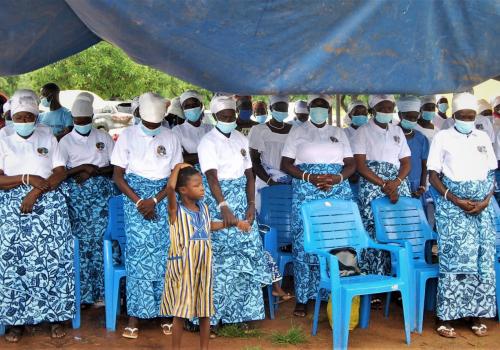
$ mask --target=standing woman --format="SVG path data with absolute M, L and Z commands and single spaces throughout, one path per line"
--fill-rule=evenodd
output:
M 59 161 L 67 170 L 70 197 L 68 203 L 69 215 L 73 234 L 79 239 L 80 246 L 81 284 L 81 303 L 85 305 L 93 304 L 103 300 L 104 294 L 103 239 L 108 220 L 108 201 L 113 193 L 113 185 L 110 179 L 113 169 L 110 163 L 110 159 L 114 144 L 110 134 L 92 127 L 93 109 L 92 105 L 93 97 L 90 93 L 83 92 L 77 96 L 71 110 L 73 117 L 74 128 L 71 132 L 62 138 L 59 144 Z
M 471 330 L 478 336 L 485 336 L 488 330 L 481 318 L 490 318 L 495 316 L 496 309 L 495 300 L 495 273 L 494 269 L 495 243 L 494 212 L 490 202 L 494 188 L 493 170 L 498 166 L 488 134 L 474 128 L 477 106 L 477 99 L 467 92 L 453 96 L 452 109 L 455 126 L 437 134 L 432 142 L 428 162 L 431 184 L 441 195 L 436 200 L 436 214 L 439 256 L 439 271 L 437 305 L 437 316 L 439 320 L 437 331 L 441 336 L 455 338 L 456 333 L 449 321 L 471 317 Z
M 351 121 L 350 125 L 346 128 L 344 130 L 349 141 L 353 143 L 355 132 L 359 127 L 368 123 L 368 111 L 367 107 L 365 103 L 359 100 L 353 100 L 348 105 L 347 114 Z
M 139 99 L 140 124 L 126 128 L 120 136 L 112 153 L 111 162 L 114 166 L 113 180 L 124 195 L 125 227 L 127 240 L 125 265 L 127 273 L 126 289 L 127 295 L 127 310 L 129 317 L 129 322 L 123 333 L 124 337 L 134 339 L 138 337 L 138 320 L 160 317 L 160 306 L 169 242 L 169 229 L 166 212 L 166 186 L 168 177 L 175 165 L 182 162 L 182 153 L 180 143 L 172 131 L 161 125 L 166 111 L 165 100 L 159 95 L 152 93 L 144 93 Z M 165 334 L 169 334 L 170 325 L 163 323 L 162 328 Z
M 428 95 L 420 97 L 420 116 L 415 127 L 415 130 L 423 134 L 428 139 L 429 143 L 432 142 L 432 138 L 433 138 L 438 129 L 433 122 L 441 118 L 436 115 L 436 110 L 435 95 Z M 445 123 L 443 122 L 441 125 Z
M 390 198 L 391 202 L 396 203 L 400 196 L 411 196 L 407 179 L 410 169 L 410 151 L 403 130 L 398 126 L 391 123 L 394 117 L 395 101 L 393 95 L 369 95 L 369 105 L 375 117 L 357 130 L 353 144 L 352 143 L 357 170 L 360 175 L 360 179 L 358 199 L 360 212 L 365 228 L 372 238 L 375 238 L 375 232 L 373 216 L 370 204 L 372 200 L 386 196 Z M 373 249 L 368 249 L 363 251 L 361 256 L 360 267 L 363 272 L 373 274 L 388 274 L 390 270 L 390 256 L 387 252 Z
M 41 94 L 42 98 L 41 102 L 42 106 L 49 108 L 49 111 L 40 113 L 37 123 L 50 127 L 54 136 L 59 140 L 65 135 L 71 131 L 73 125 L 73 121 L 69 110 L 61 105 L 59 99 L 60 88 L 54 83 L 46 83 L 41 89 Z
M 211 110 L 217 120 L 217 126 L 204 136 L 198 147 L 200 166 L 207 179 L 209 186 L 206 192 L 206 202 L 214 221 L 222 221 L 226 228 L 214 232 L 212 236 L 213 264 L 213 295 L 215 314 L 211 321 L 211 325 L 216 325 L 221 321 L 225 323 L 238 323 L 265 318 L 263 297 L 261 288 L 263 284 L 271 284 L 271 276 L 268 272 L 261 239 L 255 220 L 255 186 L 247 139 L 240 132 L 236 131 L 236 102 L 231 96 L 217 96 L 212 99 Z M 234 227 L 238 220 L 246 220 L 251 226 L 250 233 L 242 233 Z
M 303 124 L 309 120 L 309 111 L 307 107 L 307 101 L 301 100 L 299 100 L 294 102 L 294 110 L 295 116 L 293 122 L 292 120 L 292 125 L 295 126 L 299 126 Z
M 175 126 L 172 130 L 177 136 L 182 145 L 184 162 L 194 165 L 199 163 L 197 151 L 198 144 L 204 135 L 212 129 L 211 125 L 202 123 L 203 108 L 202 97 L 197 91 L 189 90 L 183 93 L 180 97 L 180 102 L 186 121 L 182 124 Z
M 292 247 L 295 289 L 297 301 L 294 312 L 296 317 L 305 317 L 307 313 L 307 302 L 316 296 L 320 277 L 318 257 L 304 252 L 302 219 L 300 213 L 300 206 L 309 201 L 326 198 L 351 200 L 352 194 L 347 179 L 355 172 L 355 165 L 349 142 L 343 130 L 327 124 L 328 117 L 331 106 L 331 97 L 326 95 L 309 95 L 308 104 L 311 119 L 299 127 L 294 127 L 287 139 L 282 154 L 281 169 L 293 178 L 292 183 Z
M 433 119 L 433 123 L 439 130 L 443 129 L 443 124 L 447 121 L 447 117 L 446 113 L 449 108 L 448 98 L 444 97 L 445 96 L 438 95 L 436 99 L 436 104 L 438 112 L 434 120 Z
M 18 342 L 23 333 L 23 325 L 31 325 L 46 322 L 51 322 L 51 338 L 60 338 L 66 335 L 63 322 L 74 317 L 75 311 L 73 254 L 73 238 L 67 212 L 66 195 L 59 186 L 66 176 L 65 168 L 56 162 L 57 141 L 53 135 L 39 131 L 35 124 L 35 120 L 38 113 L 38 99 L 32 90 L 17 90 L 12 99 L 11 110 L 15 134 L 0 139 L 0 324 L 9 326 L 5 339 L 9 342 Z

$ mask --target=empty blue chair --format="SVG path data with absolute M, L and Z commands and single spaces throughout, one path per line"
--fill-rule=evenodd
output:
M 123 198 L 121 195 L 110 198 L 109 203 L 108 226 L 104 238 L 104 245 L 103 249 L 104 265 L 105 309 L 106 317 L 106 328 L 112 331 L 116 331 L 116 318 L 120 311 L 120 282 L 122 278 L 126 277 L 125 262 L 125 246 L 126 246 L 124 213 L 123 204 Z M 120 247 L 121 253 L 121 260 L 119 264 L 115 264 L 113 257 L 113 241 L 117 241 Z
M 437 239 L 436 235 L 432 230 L 428 223 L 423 209 L 421 200 L 407 197 L 401 197 L 396 204 L 392 204 L 387 197 L 374 200 L 371 203 L 374 219 L 377 241 L 384 243 L 396 243 L 406 248 L 409 256 L 412 288 L 410 288 L 412 305 L 412 330 L 416 329 L 422 334 L 424 308 L 426 296 L 426 286 L 429 279 L 438 279 L 439 269 L 438 264 L 431 264 L 426 261 L 428 241 L 433 241 Z
M 277 260 L 277 233 L 276 229 L 265 225 L 259 224 L 259 230 L 262 236 L 264 249 L 268 251 L 276 262 Z M 269 310 L 270 318 L 273 319 L 275 318 L 275 298 L 272 294 L 273 287 L 272 284 L 266 287 L 267 292 L 268 296 Z
M 81 308 L 80 304 L 81 302 L 80 279 L 80 270 L 79 247 L 79 241 L 75 237 L 74 242 L 74 267 L 75 281 L 74 279 L 75 285 L 75 314 L 72 320 L 72 328 L 76 329 L 80 328 L 81 322 Z M 0 325 L 0 336 L 3 336 L 5 333 L 5 325 Z
M 276 229 L 277 233 L 277 244 L 271 254 L 275 258 L 279 268 L 280 273 L 284 276 L 285 268 L 287 264 L 292 262 L 292 254 L 289 252 L 283 252 L 280 248 L 291 244 L 292 240 L 291 233 L 291 218 L 292 196 L 292 190 L 291 185 L 277 185 L 263 188 L 261 191 L 261 211 L 259 214 L 259 223 Z
M 496 241 L 495 269 L 496 277 L 496 293 L 497 313 L 497 317 L 500 323 L 500 207 L 494 197 L 491 201 L 492 202 L 495 214 Z
M 409 286 L 410 280 L 408 255 L 406 249 L 394 245 L 380 244 L 370 239 L 363 226 L 357 205 L 353 201 L 323 199 L 312 201 L 303 205 L 301 211 L 304 222 L 304 242 L 305 252 L 318 255 L 320 263 L 320 282 L 315 305 L 312 334 L 316 335 L 321 300 L 320 289 L 330 290 L 332 299 L 333 337 L 333 349 L 346 349 L 348 343 L 350 315 L 353 296 L 363 295 L 362 308 L 369 308 L 369 295 L 394 291 L 401 291 L 404 315 L 404 326 L 407 344 L 410 344 L 410 297 Z M 372 248 L 389 251 L 392 256 L 397 256 L 397 276 L 369 275 L 362 275 L 346 277 L 340 277 L 338 259 L 330 253 L 332 249 L 347 248 L 347 247 L 355 249 L 359 260 L 361 249 Z M 366 323 L 366 319 L 363 319 L 367 313 L 362 311 L 360 323 Z

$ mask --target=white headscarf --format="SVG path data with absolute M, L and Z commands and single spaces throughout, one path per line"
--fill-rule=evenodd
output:
M 484 99 L 480 99 L 479 101 L 478 99 L 478 106 L 477 113 L 480 114 L 484 111 L 487 110 L 491 110 L 492 108 L 490 104 Z
M 350 114 L 354 108 L 358 106 L 362 106 L 367 107 L 365 103 L 359 100 L 352 100 L 349 104 L 347 110 L 347 114 Z
M 405 113 L 406 112 L 419 112 L 420 110 L 421 105 L 421 101 L 418 97 L 409 95 L 410 96 L 405 96 L 400 98 L 397 102 L 396 104 L 399 112 Z
M 92 106 L 94 98 L 93 95 L 87 92 L 81 92 L 76 98 L 71 109 L 71 113 L 73 117 L 89 117 L 93 116 L 93 106 Z
M 38 98 L 35 92 L 31 90 L 27 89 L 20 89 L 22 90 L 17 90 L 14 94 L 11 99 L 11 114 L 13 117 L 16 113 L 23 112 L 27 112 L 31 113 L 36 116 L 39 114 L 38 104 L 39 104 Z
M 297 114 L 309 114 L 309 112 L 307 108 L 307 102 L 302 100 L 298 100 L 300 101 L 296 101 L 294 105 L 294 113 Z
M 5 114 L 8 110 L 9 112 L 11 108 L 11 99 L 8 99 L 3 105 L 3 111 Z
M 181 107 L 182 105 L 186 100 L 190 98 L 194 98 L 201 102 L 202 102 L 202 98 L 200 94 L 197 91 L 193 90 L 187 90 L 181 94 L 179 98 Z
M 393 95 L 389 94 L 384 94 L 380 95 L 369 95 L 369 106 L 370 108 L 374 108 L 378 103 L 385 101 L 389 101 L 395 103 L 395 99 Z
M 420 103 L 421 103 L 420 107 L 421 107 L 426 104 L 433 103 L 431 104 L 436 104 L 437 100 L 435 95 L 425 95 L 420 97 Z
M 491 103 L 490 103 L 493 109 L 494 108 L 497 106 L 500 105 L 500 95 L 496 96 L 491 98 Z
M 227 96 L 214 96 L 211 101 L 210 104 L 210 109 L 213 114 L 215 114 L 223 110 L 229 109 L 236 110 L 236 103 L 234 99 L 234 98 Z
M 473 95 L 467 92 L 463 92 L 465 93 L 461 93 L 455 94 L 453 95 L 452 106 L 452 114 L 453 114 L 458 111 L 467 109 L 476 111 L 477 112 L 478 107 L 477 98 Z
M 276 103 L 280 102 L 284 102 L 288 104 L 289 102 L 289 96 L 287 95 L 271 95 L 269 98 L 269 102 L 270 106 L 271 106 Z
M 308 99 L 307 104 L 309 105 L 316 99 L 322 99 L 326 101 L 329 105 L 331 108 L 332 104 L 333 98 L 331 95 L 321 94 L 317 94 L 313 95 L 308 95 Z
M 171 100 L 171 103 L 167 111 L 167 114 L 171 114 L 175 115 L 180 118 L 185 119 L 183 110 L 182 110 L 180 101 L 180 97 L 176 97 Z
M 153 123 L 161 123 L 165 117 L 166 111 L 166 103 L 165 99 L 161 96 L 151 92 L 143 94 L 139 97 L 139 111 L 142 120 Z

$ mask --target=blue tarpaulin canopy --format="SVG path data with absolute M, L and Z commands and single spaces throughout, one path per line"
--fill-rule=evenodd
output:
M 420 94 L 462 91 L 500 74 L 500 0 L 329 0 L 270 0 L 266 1 L 220 0 L 114 0 L 17 0 L 2 2 L 0 10 L 0 75 L 20 74 L 46 65 L 83 50 L 101 40 L 106 40 L 121 48 L 136 61 L 210 90 L 253 94 L 326 92 L 333 93 L 408 93 Z

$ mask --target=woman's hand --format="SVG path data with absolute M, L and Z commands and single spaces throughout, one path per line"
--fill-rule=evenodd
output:
M 246 222 L 252 225 L 255 218 L 255 207 L 253 203 L 250 203 L 250 204 L 247 209 L 246 214 Z
M 314 186 L 323 191 L 329 191 L 333 185 L 333 180 L 332 175 L 316 174 L 315 175 L 311 174 L 308 178 L 309 182 L 313 184 Z
M 396 179 L 397 180 L 390 180 L 385 182 L 385 185 L 382 189 L 383 193 L 389 196 L 395 192 L 397 192 L 398 188 L 400 184 L 400 181 Z
M 389 195 L 388 196 L 391 203 L 393 204 L 397 203 L 397 202 L 399 199 L 399 195 L 398 191 L 396 191 L 394 192 Z
M 420 187 L 417 191 L 413 192 L 412 195 L 415 198 L 419 198 L 424 194 L 425 190 L 424 188 Z
M 155 216 L 155 210 L 156 204 L 152 198 L 148 198 L 143 200 L 138 203 L 137 209 L 145 219 L 149 220 L 153 220 Z
M 228 206 L 221 206 L 221 209 L 220 209 L 222 217 L 224 223 L 224 227 L 231 227 L 237 225 L 238 221 Z
M 74 176 L 76 183 L 80 185 L 87 181 L 91 176 L 91 174 L 85 171 L 82 171 Z
M 24 198 L 21 204 L 20 210 L 22 214 L 27 214 L 32 212 L 34 205 L 39 197 L 42 193 L 43 192 L 39 189 L 35 188 L 29 192 L 28 193 Z M 31 181 L 31 176 L 30 179 Z
M 454 195 L 451 195 L 451 198 L 448 199 L 453 203 L 453 204 L 457 206 L 461 209 L 467 213 L 473 210 L 474 209 L 474 205 L 472 201 L 458 198 Z M 448 193 L 448 197 L 450 197 L 450 196 Z
M 479 214 L 488 207 L 490 199 L 489 196 L 485 200 L 477 202 L 473 201 L 471 201 L 469 202 L 473 205 L 473 209 L 469 211 L 466 211 L 467 214 L 472 215 L 477 215 Z
M 29 175 L 29 184 L 38 189 L 44 192 L 49 190 L 49 182 L 45 179 L 39 176 L 35 175 Z

